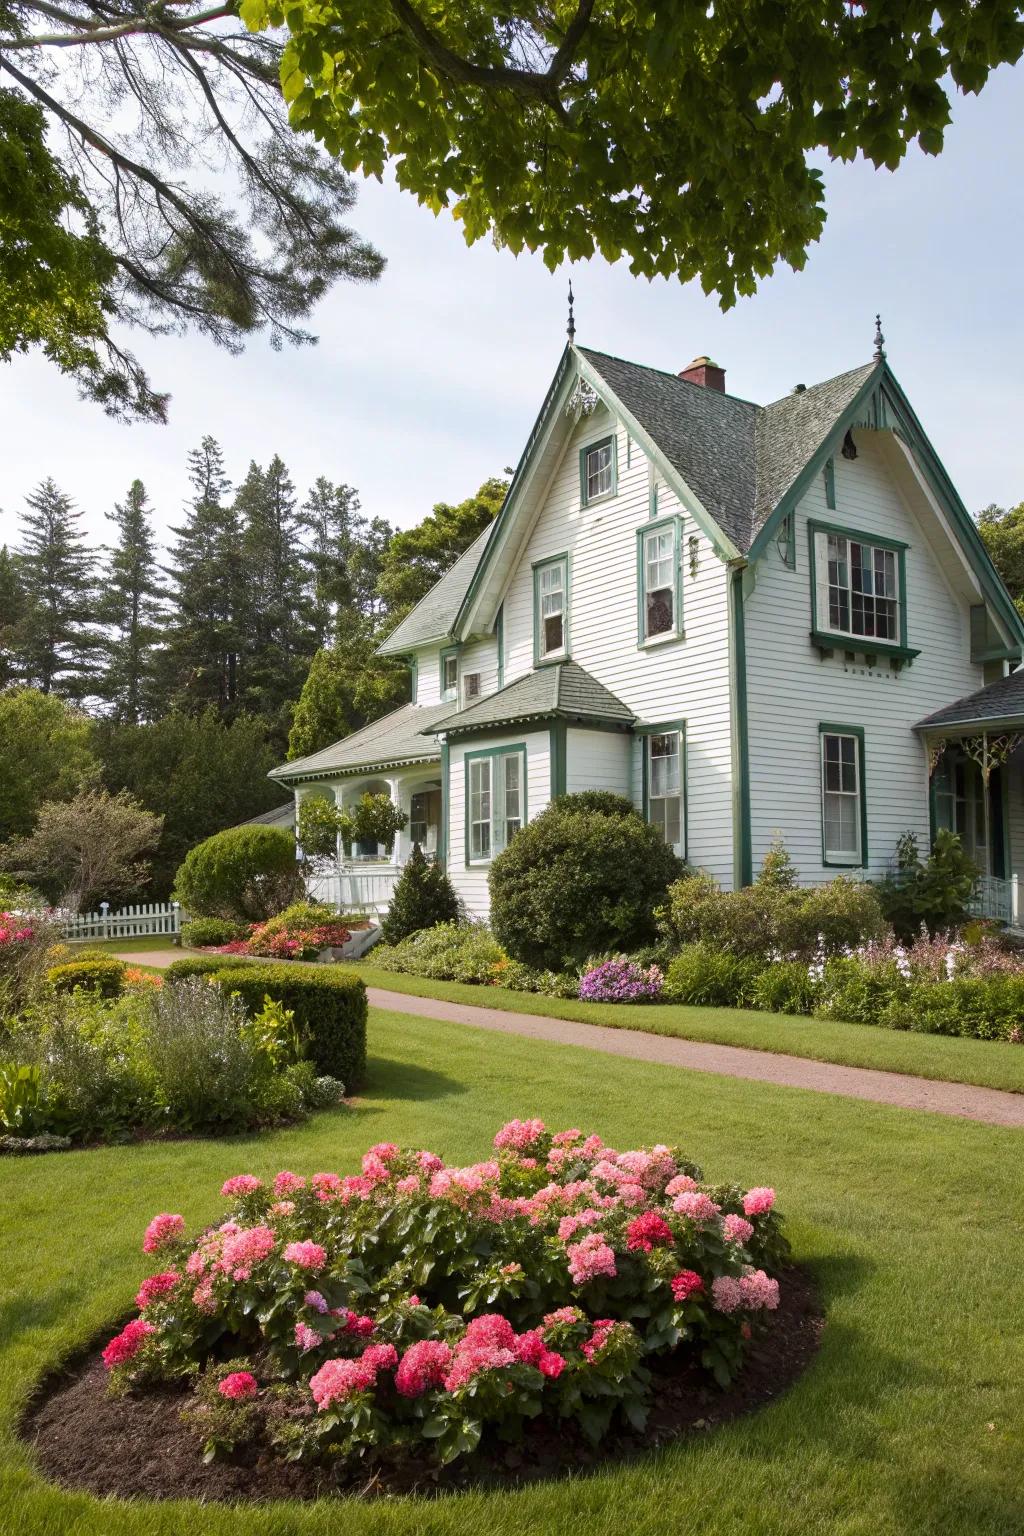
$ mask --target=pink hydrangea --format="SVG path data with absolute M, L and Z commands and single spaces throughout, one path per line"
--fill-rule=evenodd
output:
M 398 1363 L 398 1354 L 395 1346 L 389 1343 L 368 1346 L 361 1357 L 362 1362 L 368 1365 L 376 1372 L 383 1370 L 394 1370 Z
M 364 1172 L 366 1157 L 373 1157 L 385 1163 L 399 1155 L 400 1149 L 397 1144 L 389 1142 L 381 1142 L 370 1148 L 364 1158 Z
M 626 1230 L 626 1246 L 629 1251 L 650 1252 L 656 1246 L 670 1246 L 674 1240 L 672 1231 L 662 1216 L 656 1211 L 647 1211 L 633 1218 L 628 1224 Z
M 579 1230 L 592 1227 L 600 1223 L 604 1218 L 604 1212 L 593 1208 L 588 1208 L 584 1210 L 562 1218 L 559 1222 L 557 1234 L 561 1241 L 568 1242 L 575 1234 Z
M 211 1277 L 207 1275 L 202 1278 L 192 1293 L 192 1300 L 197 1309 L 205 1314 L 212 1314 L 216 1309 L 216 1301 L 213 1290 Z
M 768 1187 L 757 1187 L 749 1190 L 744 1197 L 743 1204 L 744 1212 L 748 1217 L 767 1213 L 773 1208 L 776 1197 L 774 1188 Z
M 304 1322 L 300 1321 L 295 1324 L 294 1340 L 297 1347 L 304 1353 L 319 1347 L 323 1341 L 322 1336 L 314 1329 Z
M 505 1149 L 521 1152 L 535 1144 L 545 1133 L 545 1123 L 539 1119 L 533 1119 L 526 1121 L 516 1119 L 509 1122 L 499 1130 L 494 1139 L 493 1146 L 499 1150 Z
M 305 1270 L 315 1273 L 322 1269 L 327 1261 L 327 1253 L 324 1247 L 312 1241 L 297 1241 L 288 1244 L 284 1249 L 283 1256 L 285 1261 Z
M 695 1191 L 698 1187 L 696 1181 L 688 1175 L 680 1174 L 672 1178 L 665 1187 L 666 1196 L 673 1197 L 686 1192 Z
M 583 1284 L 599 1276 L 614 1277 L 617 1273 L 614 1252 L 599 1233 L 591 1232 L 578 1243 L 567 1248 L 570 1275 L 575 1285 Z
M 395 1185 L 396 1192 L 403 1195 L 420 1193 L 421 1183 L 419 1176 L 415 1174 L 411 1174 L 398 1179 Z
M 491 1346 L 497 1348 L 515 1350 L 517 1335 L 508 1320 L 499 1314 L 482 1314 L 469 1322 L 459 1348 L 463 1344 L 475 1346 Z
M 395 1374 L 395 1388 L 401 1395 L 410 1398 L 419 1397 L 430 1388 L 441 1385 L 451 1363 L 452 1351 L 449 1345 L 443 1341 L 425 1339 L 412 1344 L 405 1352 Z
M 534 1328 L 521 1334 L 516 1338 L 514 1350 L 517 1357 L 521 1362 L 535 1365 L 546 1351 L 547 1347 L 541 1328 Z
M 734 1214 L 727 1214 L 722 1221 L 722 1228 L 723 1236 L 726 1241 L 741 1244 L 747 1242 L 754 1232 L 752 1224 L 744 1218 Z
M 516 1356 L 513 1349 L 489 1344 L 471 1344 L 464 1338 L 456 1348 L 451 1365 L 444 1379 L 444 1388 L 453 1394 L 483 1371 L 501 1369 L 516 1362 Z
M 697 1221 L 704 1221 L 712 1219 L 720 1213 L 720 1207 L 711 1200 L 705 1193 L 696 1191 L 684 1191 L 677 1196 L 673 1202 L 673 1211 Z
M 703 1292 L 704 1286 L 701 1276 L 692 1270 L 682 1270 L 671 1279 L 671 1287 L 674 1300 L 679 1303 L 685 1302 L 694 1296 Z
M 309 1384 L 312 1395 L 319 1409 L 324 1412 L 333 1402 L 342 1401 L 357 1393 L 372 1389 L 376 1382 L 376 1373 L 371 1364 L 362 1360 L 334 1359 L 326 1362 L 311 1378 Z
M 573 1128 L 555 1133 L 551 1138 L 553 1147 L 562 1148 L 572 1147 L 582 1139 L 584 1133 L 578 1128 Z
M 374 1332 L 375 1326 L 374 1319 L 367 1315 L 357 1315 L 348 1311 L 344 1331 L 349 1334 L 358 1337 L 368 1337 Z
M 545 1350 L 536 1363 L 538 1368 L 545 1377 L 555 1379 L 560 1376 L 566 1365 L 565 1358 L 556 1351 Z
M 224 1398 L 232 1400 L 244 1400 L 256 1396 L 259 1390 L 256 1378 L 250 1373 L 246 1371 L 238 1371 L 227 1375 L 218 1385 L 218 1391 Z
M 285 1197 L 297 1193 L 305 1188 L 305 1179 L 286 1169 L 277 1174 L 273 1182 L 274 1194 L 278 1197 Z
M 225 1238 L 222 1249 L 221 1268 L 231 1272 L 236 1280 L 248 1279 L 252 1266 L 270 1256 L 276 1245 L 275 1233 L 268 1226 L 258 1225 L 251 1228 L 244 1228 L 230 1234 Z
M 602 1350 L 607 1341 L 608 1337 L 616 1325 L 615 1320 L 611 1319 L 594 1320 L 591 1336 L 582 1346 L 582 1352 L 588 1360 L 593 1360 L 594 1356 Z
M 584 1314 L 580 1309 L 572 1306 L 567 1306 L 556 1310 L 544 1316 L 543 1323 L 545 1328 L 552 1328 L 561 1324 L 573 1324 L 583 1320 Z
M 325 1202 L 341 1195 L 343 1188 L 343 1181 L 339 1175 L 326 1172 L 320 1172 L 313 1175 L 310 1181 L 312 1187 L 320 1201 Z
M 745 1307 L 751 1310 L 776 1310 L 779 1304 L 779 1286 L 778 1281 L 770 1277 L 761 1269 L 746 1274 L 739 1280 Z
M 232 1177 L 225 1181 L 221 1188 L 221 1195 L 227 1197 L 243 1196 L 252 1193 L 262 1188 L 262 1180 L 257 1177 L 246 1174 L 241 1174 Z
M 148 1337 L 157 1332 L 153 1324 L 141 1319 L 135 1319 L 127 1324 L 122 1331 L 109 1342 L 102 1352 L 102 1359 L 105 1367 L 110 1370 L 131 1360 L 139 1351 Z
M 715 1309 L 722 1313 L 729 1314 L 741 1308 L 743 1304 L 743 1294 L 739 1279 L 732 1276 L 721 1276 L 715 1278 L 712 1283 L 712 1299 Z
M 419 1165 L 422 1170 L 427 1173 L 432 1173 L 438 1171 L 444 1167 L 443 1160 L 435 1154 L 426 1150 L 419 1152 L 417 1159 Z
M 179 1276 L 175 1270 L 169 1270 L 164 1272 L 150 1276 L 143 1281 L 135 1300 L 137 1308 L 141 1311 L 153 1301 L 173 1291 L 178 1284 Z
M 182 1239 L 185 1234 L 185 1222 L 181 1214 L 161 1213 L 154 1217 L 146 1229 L 143 1244 L 143 1252 L 150 1254 L 158 1252 L 163 1248 Z

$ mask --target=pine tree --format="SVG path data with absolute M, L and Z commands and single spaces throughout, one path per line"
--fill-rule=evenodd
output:
M 224 466 L 221 448 L 210 435 L 188 457 L 189 477 L 195 490 L 184 525 L 170 529 L 177 540 L 171 550 L 171 564 L 164 569 L 171 578 L 174 619 L 166 652 L 161 663 L 161 690 L 167 705 L 200 711 L 213 702 L 223 713 L 235 710 L 238 696 L 238 662 L 242 639 L 243 581 L 239 523 L 233 505 L 226 500 L 231 488 Z
M 317 645 L 326 644 L 332 637 L 336 615 L 353 606 L 363 615 L 373 616 L 381 603 L 376 590 L 383 558 L 394 532 L 387 520 L 377 517 L 369 520 L 361 514 L 357 491 L 346 483 L 335 484 L 323 476 L 317 479 L 299 513 L 300 524 L 306 536 L 305 559 L 309 567 L 313 590 L 312 615 Z
M 428 862 L 419 845 L 415 844 L 395 886 L 382 926 L 382 937 L 385 943 L 396 944 L 411 934 L 444 922 L 456 922 L 459 916 L 458 898 L 449 878 L 439 865 Z
M 25 614 L 26 597 L 19 567 L 18 557 L 4 545 L 0 549 L 0 690 L 18 682 L 22 675 L 21 660 L 19 655 L 20 627 Z
M 376 654 L 376 635 L 370 623 L 351 608 L 343 610 L 336 619 L 336 644 L 317 651 L 295 708 L 288 744 L 288 758 L 293 759 L 317 751 L 398 707 L 409 700 L 409 675 L 405 664 Z
M 265 471 L 253 461 L 235 499 L 235 513 L 241 529 L 245 622 L 240 697 L 246 709 L 272 717 L 296 699 L 315 646 L 313 638 L 305 567 L 300 546 L 300 524 L 293 485 L 284 462 L 276 454 Z
M 49 477 L 27 499 L 28 510 L 23 517 L 23 543 L 18 563 L 25 596 L 19 643 L 22 673 L 26 681 L 46 694 L 54 692 L 77 698 L 88 693 L 98 635 L 91 627 L 95 617 L 94 560 L 77 525 L 82 514 Z
M 119 531 L 119 541 L 113 551 L 99 613 L 105 629 L 101 645 L 106 667 L 96 687 L 97 694 L 111 705 L 114 719 L 135 724 L 152 716 L 155 702 L 155 646 L 162 632 L 164 590 L 160 582 L 151 523 L 152 512 L 142 480 L 132 481 L 126 500 L 107 515 Z

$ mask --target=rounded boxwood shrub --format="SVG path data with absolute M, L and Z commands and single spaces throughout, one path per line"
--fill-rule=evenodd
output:
M 197 948 L 214 947 L 245 938 L 248 932 L 248 925 L 222 918 L 208 917 L 199 917 L 182 925 L 181 936 L 184 946 Z
M 240 1172 L 221 1186 L 230 1219 L 189 1239 L 182 1215 L 166 1211 L 153 1218 L 142 1241 L 156 1271 L 138 1291 L 139 1314 L 106 1346 L 102 1358 L 116 1383 L 144 1393 L 163 1381 L 188 1382 L 195 1394 L 184 1415 L 208 1456 L 241 1450 L 247 1464 L 271 1456 L 365 1467 L 410 1455 L 432 1468 L 473 1452 L 481 1441 L 498 1451 L 541 1414 L 551 1435 L 577 1429 L 595 1446 L 616 1429 L 640 1430 L 660 1390 L 651 1367 L 704 1373 L 724 1387 L 737 1376 L 778 1308 L 788 1247 L 771 1188 L 708 1183 L 681 1149 L 667 1145 L 617 1152 L 578 1129 L 552 1134 L 538 1118 L 503 1125 L 486 1160 L 456 1169 L 429 1150 L 381 1142 L 365 1153 L 359 1174 L 281 1172 L 271 1181 Z
M 435 862 L 428 861 L 417 842 L 413 848 L 394 889 L 382 926 L 382 939 L 388 945 L 398 944 L 412 933 L 431 928 L 441 923 L 455 923 L 459 915 L 459 902 L 451 882 L 444 870 Z
M 516 833 L 506 849 L 495 858 L 490 868 L 491 924 L 496 938 L 511 957 L 539 970 L 580 964 L 595 953 L 634 950 L 656 937 L 654 910 L 664 900 L 667 888 L 681 874 L 682 865 L 655 827 L 648 824 L 624 798 L 604 792 L 591 791 L 560 797 Z
M 238 922 L 262 922 L 281 910 L 302 891 L 303 885 L 296 858 L 296 844 L 291 833 L 281 828 L 258 825 L 235 827 L 213 835 L 191 850 L 178 870 L 175 881 L 175 897 L 190 915 L 223 918 Z
M 84 957 L 52 967 L 47 972 L 47 979 L 56 991 L 69 993 L 78 988 L 98 993 L 102 997 L 111 998 L 119 996 L 123 989 L 127 967 L 125 963 L 113 956 L 104 955 L 95 957 Z
M 208 956 L 187 956 L 174 961 L 164 971 L 165 982 L 172 983 L 195 976 L 209 976 L 230 968 L 248 966 L 251 962 L 241 956 L 215 954 Z

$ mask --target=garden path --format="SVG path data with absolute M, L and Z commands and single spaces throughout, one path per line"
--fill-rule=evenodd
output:
M 394 1012 L 430 1018 L 596 1050 L 609 1054 L 698 1071 L 794 1087 L 979 1121 L 988 1124 L 1024 1128 L 1024 1094 L 865 1068 L 844 1066 L 746 1048 L 693 1041 L 537 1015 L 521 1014 L 390 991 L 372 986 L 367 989 L 371 1006 Z M 164 968 L 180 954 L 179 950 L 124 953 L 127 962 Z

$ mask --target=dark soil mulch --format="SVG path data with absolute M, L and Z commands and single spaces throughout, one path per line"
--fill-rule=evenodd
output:
M 107 1373 L 93 1350 L 42 1382 L 20 1428 L 43 1474 L 61 1486 L 109 1496 L 222 1500 L 312 1499 L 326 1494 L 387 1495 L 448 1491 L 481 1486 L 508 1486 L 596 1470 L 611 1461 L 632 1458 L 674 1439 L 707 1431 L 761 1407 L 788 1389 L 807 1368 L 819 1345 L 825 1319 L 808 1275 L 795 1266 L 781 1276 L 781 1301 L 767 1331 L 750 1344 L 742 1376 L 729 1390 L 720 1390 L 701 1369 L 680 1356 L 664 1361 L 654 1375 L 651 1413 L 645 1433 L 614 1431 L 595 1451 L 573 1427 L 540 1418 L 528 1424 L 522 1443 L 513 1448 L 486 1439 L 477 1453 L 441 1470 L 410 1456 L 376 1465 L 319 1467 L 284 1462 L 263 1445 L 248 1446 L 230 1459 L 203 1466 L 201 1443 L 179 1416 L 189 1393 L 179 1386 L 158 1387 L 119 1397 L 107 1396 Z

